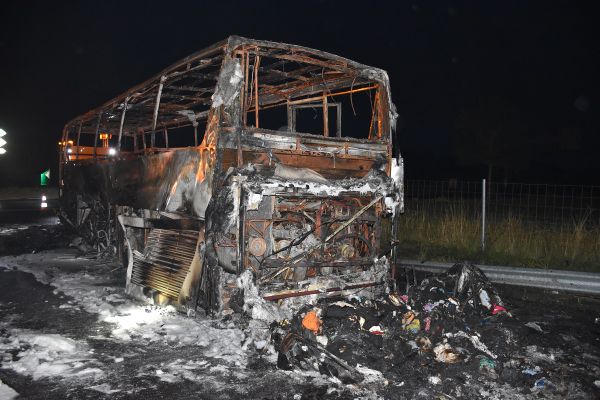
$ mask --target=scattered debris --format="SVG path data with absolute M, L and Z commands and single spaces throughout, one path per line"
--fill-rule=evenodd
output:
M 541 370 L 538 365 L 533 368 L 524 368 L 522 371 L 522 373 L 527 375 L 534 376 L 540 373 L 541 371 Z
M 306 313 L 306 314 L 302 321 L 302 326 L 317 335 L 321 328 L 322 322 L 317 313 L 317 311 L 313 310 Z
M 497 375 L 495 369 L 496 364 L 495 363 L 492 359 L 485 357 L 481 357 L 479 363 L 479 368 L 480 372 L 484 374 L 493 379 L 497 379 Z
M 391 294 L 383 298 L 368 299 L 350 298 L 343 302 L 324 299 L 317 302 L 318 307 L 308 306 L 298 311 L 289 325 L 272 325 L 272 336 L 279 354 L 280 367 L 316 370 L 336 378 L 348 380 L 350 375 L 354 380 L 359 365 L 387 374 L 402 374 L 389 369 L 394 365 L 401 365 L 416 358 L 434 360 L 448 365 L 467 362 L 477 355 L 479 362 L 479 369 L 490 378 L 497 379 L 496 367 L 498 356 L 483 342 L 481 334 L 474 329 L 481 321 L 490 318 L 487 324 L 497 324 L 512 317 L 506 312 L 493 314 L 494 306 L 501 306 L 506 310 L 500 297 L 482 272 L 472 265 L 458 264 L 445 274 L 424 279 L 421 284 L 410 289 L 408 295 Z M 344 362 L 341 369 L 340 360 Z
M 461 360 L 460 354 L 455 352 L 450 345 L 446 342 L 447 343 L 441 343 L 436 346 L 433 350 L 435 355 L 435 359 L 440 362 L 447 363 L 455 363 Z
M 531 389 L 532 392 L 537 391 L 542 391 L 547 390 L 552 391 L 556 389 L 556 386 L 550 381 L 546 378 L 545 377 L 537 380 L 535 382 L 532 388 Z

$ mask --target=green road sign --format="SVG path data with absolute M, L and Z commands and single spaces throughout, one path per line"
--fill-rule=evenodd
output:
M 40 174 L 40 185 L 43 186 L 47 186 L 50 179 L 50 170 L 48 169 Z

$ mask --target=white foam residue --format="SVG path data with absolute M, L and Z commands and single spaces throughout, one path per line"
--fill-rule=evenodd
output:
M 247 210 L 257 210 L 259 206 L 262 201 L 263 195 L 260 193 L 256 193 L 250 192 L 248 193 L 247 204 Z
M 17 392 L 12 388 L 0 380 L 0 400 L 12 400 L 18 397 L 19 393 Z
M 205 348 L 205 356 L 221 359 L 238 366 L 245 365 L 246 356 L 245 351 L 242 347 L 245 337 L 244 333 L 239 329 L 233 326 L 218 326 L 217 321 L 191 319 L 178 314 L 172 307 L 161 308 L 148 306 L 143 308 L 138 305 L 127 305 L 117 308 L 115 314 L 101 316 L 101 320 L 115 324 L 116 326 L 111 335 L 118 340 L 129 341 L 140 337 L 149 342 L 159 342 L 178 347 L 190 345 L 199 346 Z
M 105 277 L 91 274 L 86 272 L 69 273 L 54 269 L 50 271 L 35 265 L 30 265 L 31 261 L 43 262 L 43 259 L 36 260 L 43 255 L 29 255 L 26 257 L 21 257 L 16 259 L 18 261 L 22 258 L 25 262 L 21 262 L 11 265 L 18 268 L 19 270 L 33 274 L 39 282 L 53 286 L 65 294 L 76 299 L 76 303 L 84 308 L 87 312 L 105 315 L 112 315 L 116 313 L 115 307 L 105 301 L 108 298 L 114 301 L 117 297 L 110 295 L 115 289 L 102 285 L 107 281 Z
M 145 372 L 141 372 L 139 376 L 152 374 L 159 378 L 162 382 L 175 383 L 183 381 L 200 382 L 207 378 L 207 373 L 211 367 L 211 363 L 204 360 L 188 360 L 176 359 L 172 361 L 163 363 L 155 367 L 149 366 L 144 367 Z
M 384 204 L 385 202 L 386 209 L 393 213 L 395 213 L 395 211 L 399 202 L 392 197 L 386 196 L 384 199 Z
M 395 158 L 392 158 L 391 169 L 390 177 L 391 177 L 395 184 L 396 185 L 398 186 L 402 184 L 404 172 L 403 163 L 402 159 L 399 160 Z
M 98 363 L 90 354 L 89 348 L 85 342 L 78 341 L 56 334 L 41 334 L 36 332 L 14 329 L 0 344 L 0 351 L 6 354 L 21 349 L 12 360 L 3 362 L 3 368 L 10 369 L 18 373 L 30 376 L 35 380 L 46 378 L 91 379 L 96 380 L 104 376 L 104 372 L 97 367 Z
M 32 267 L 31 262 L 21 262 L 24 260 L 38 260 L 39 255 L 30 255 L 19 259 L 20 263 L 14 264 L 21 270 L 33 273 L 38 281 L 51 285 L 74 299 L 74 303 L 84 308 L 86 312 L 98 314 L 99 321 L 115 324 L 111 334 L 112 339 L 126 342 L 140 338 L 151 343 L 162 343 L 176 347 L 191 345 L 204 347 L 206 356 L 220 359 L 235 365 L 246 365 L 246 349 L 242 347 L 245 339 L 244 332 L 232 325 L 223 326 L 217 321 L 197 319 L 192 319 L 177 313 L 173 307 L 144 306 L 126 299 L 113 288 L 104 286 L 105 278 L 101 275 L 93 275 L 85 272 L 69 273 L 59 269 L 53 270 L 51 274 L 46 273 L 44 269 Z M 112 305 L 107 301 L 117 302 L 120 304 Z
M 242 347 L 246 350 L 254 348 L 261 353 L 261 357 L 275 364 L 276 364 L 278 355 L 271 340 L 270 324 L 264 321 L 258 320 L 249 320 L 247 329 L 245 331 L 246 339 Z
M 118 389 L 112 389 L 110 385 L 111 384 L 105 383 L 97 385 L 91 386 L 88 388 L 98 392 L 106 394 L 111 394 L 116 393 L 121 391 Z
M 370 193 L 376 192 L 377 188 L 373 188 L 367 181 L 357 181 L 359 184 L 346 188 L 338 185 L 330 184 L 326 184 L 304 181 L 285 181 L 286 186 L 291 185 L 302 188 L 308 193 L 316 195 L 337 196 L 344 192 L 357 192 L 363 195 Z M 282 183 L 279 181 L 275 181 L 271 182 L 266 182 L 260 185 L 263 189 L 263 195 L 273 195 L 281 191 L 281 187 Z
M 205 390 L 210 390 L 213 395 L 211 398 L 221 398 L 220 393 L 226 386 L 228 391 L 233 390 L 237 391 L 241 396 L 246 394 L 247 389 L 245 385 L 241 385 L 235 381 L 239 381 L 248 382 L 248 375 L 235 368 L 219 363 L 208 362 L 204 360 L 184 359 L 175 359 L 175 360 L 161 363 L 157 365 L 143 365 L 136 376 L 141 377 L 146 376 L 158 378 L 160 381 L 170 383 L 179 383 L 192 382 L 201 384 Z M 230 398 L 230 396 L 225 396 L 225 398 Z M 204 396 L 199 395 L 199 398 Z
M 254 343 L 254 344 L 257 350 L 261 350 L 267 346 L 268 342 L 266 340 L 262 340 L 263 339 L 259 340 L 255 340 Z
M 361 365 L 362 364 L 357 364 L 355 368 L 356 370 L 362 374 L 364 378 L 363 383 L 368 383 L 381 382 L 385 380 L 382 373 L 380 371 L 372 369 L 369 368 Z
M 122 303 L 126 301 L 127 300 L 120 295 L 115 293 L 109 294 L 111 295 L 106 296 L 105 300 L 109 302 L 116 303 Z
M 351 304 L 344 301 L 336 301 L 338 302 L 334 302 L 330 305 L 334 305 L 340 307 L 345 307 L 356 308 L 355 306 Z
M 216 108 L 222 105 L 229 106 L 238 94 L 241 87 L 241 81 L 243 77 L 243 74 L 240 63 L 238 59 L 232 59 L 225 63 L 221 70 L 218 80 L 216 89 L 211 98 L 212 100 L 212 108 Z
M 10 225 L 8 226 L 0 227 L 0 236 L 8 236 L 12 235 L 20 230 L 25 230 L 29 228 L 29 226 L 23 225 Z
M 274 303 L 265 301 L 260 295 L 259 297 L 258 288 L 254 285 L 251 270 L 245 270 L 237 279 L 237 286 L 244 291 L 244 312 L 250 314 L 253 319 L 268 322 L 279 321 L 283 319 L 291 319 L 292 314 L 290 310 L 283 306 L 279 307 Z

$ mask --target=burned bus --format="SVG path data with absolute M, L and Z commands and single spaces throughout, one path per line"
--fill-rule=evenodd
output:
M 403 212 L 403 164 L 394 141 L 395 112 L 386 72 L 332 54 L 300 46 L 232 36 L 223 41 L 183 59 L 117 97 L 65 124 L 60 143 L 60 216 L 103 255 L 119 256 L 126 268 L 126 290 L 132 296 L 174 306 L 189 313 L 202 309 L 214 312 L 228 312 L 236 277 L 250 270 L 261 297 L 270 301 L 312 294 L 328 296 L 380 285 L 389 271 L 398 216 Z

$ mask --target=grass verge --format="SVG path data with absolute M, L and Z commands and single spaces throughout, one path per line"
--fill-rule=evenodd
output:
M 460 209 L 451 207 L 443 215 L 428 215 L 424 213 L 413 214 L 407 213 L 401 217 L 400 236 L 400 257 L 424 260 L 453 262 L 464 260 L 482 264 L 524 267 L 550 268 L 600 272 L 600 228 L 588 228 L 584 220 L 575 222 L 571 225 L 553 229 L 536 227 L 525 224 L 515 217 L 508 217 L 495 221 L 490 221 L 486 229 L 486 247 L 484 252 L 481 248 L 481 222 L 479 218 L 472 218 Z

